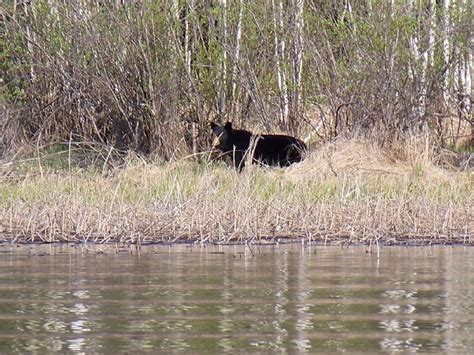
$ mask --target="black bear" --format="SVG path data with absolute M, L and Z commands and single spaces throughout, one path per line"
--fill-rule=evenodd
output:
M 232 122 L 227 122 L 223 128 L 211 121 L 212 137 L 212 147 L 222 152 L 223 155 L 230 156 L 233 160 L 236 169 L 240 171 L 243 169 L 247 155 L 253 152 L 252 161 L 267 165 L 276 166 L 288 166 L 293 163 L 298 162 L 302 160 L 302 151 L 306 150 L 307 148 L 304 142 L 294 137 L 285 135 L 275 135 L 271 134 L 255 135 L 248 131 L 244 130 L 236 130 L 232 128 Z M 252 147 L 250 147 L 252 141 L 254 142 Z

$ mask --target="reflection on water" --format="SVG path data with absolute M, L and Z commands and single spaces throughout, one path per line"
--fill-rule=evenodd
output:
M 244 247 L 200 247 L 194 246 L 144 247 L 138 252 L 128 247 L 106 246 L 85 248 L 80 246 L 16 246 L 2 244 L 0 250 L 0 352 L 57 351 L 100 352 L 150 350 L 214 351 L 279 351 L 294 352 L 335 351 L 377 351 L 381 350 L 465 352 L 474 351 L 474 249 L 459 247 L 413 248 L 384 248 L 379 255 L 367 253 L 365 248 L 274 246 L 255 248 L 252 253 Z

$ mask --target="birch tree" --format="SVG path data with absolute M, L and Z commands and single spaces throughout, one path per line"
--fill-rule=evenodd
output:
M 227 0 L 221 0 L 222 16 L 222 48 L 221 71 L 221 81 L 219 87 L 220 102 L 219 103 L 219 110 L 222 114 L 226 111 L 227 73 L 227 63 L 228 59 L 227 52 L 228 43 L 227 39 L 228 35 L 227 16 L 228 18 L 227 11 L 228 13 L 227 4 Z
M 471 130 L 471 140 L 474 144 L 474 121 L 471 116 L 472 110 L 471 104 L 472 100 L 472 75 L 473 65 L 472 47 L 474 43 L 473 39 L 472 28 L 465 34 L 465 44 L 460 48 L 461 44 L 456 42 L 456 49 L 457 55 L 456 68 L 458 88 L 458 100 L 457 104 L 459 113 L 460 120 L 466 121 L 469 123 Z M 462 17 L 469 18 L 472 24 L 472 1 L 458 1 L 458 11 L 462 12 Z
M 280 99 L 280 124 L 283 126 L 287 126 L 288 121 L 289 105 L 287 83 L 286 75 L 285 46 L 283 19 L 283 5 L 282 0 L 278 0 L 278 4 L 275 5 L 274 0 L 272 0 L 274 30 L 274 53 L 277 70 L 277 81 Z
M 442 85 L 442 96 L 446 105 L 448 104 L 449 100 L 449 95 L 448 88 L 450 73 L 450 50 L 451 48 L 449 39 L 450 31 L 450 18 L 449 14 L 450 10 L 451 0 L 443 0 L 443 7 L 441 17 L 441 28 L 443 48 L 442 49 L 442 62 L 444 66 L 443 70 Z
M 299 120 L 301 112 L 302 78 L 303 63 L 304 51 L 304 45 L 303 32 L 304 22 L 303 18 L 304 0 L 295 0 L 294 6 L 295 18 L 294 51 L 294 79 L 295 83 L 294 102 L 294 118 Z
M 244 6 L 244 0 L 239 0 L 239 12 L 236 33 L 235 46 L 233 59 L 232 76 L 231 82 L 232 86 L 231 94 L 232 104 L 234 107 L 233 111 L 235 112 L 235 95 L 237 84 L 237 73 L 240 56 L 241 37 L 242 33 L 242 26 Z
M 189 78 L 191 78 L 191 57 L 192 49 L 190 39 L 191 39 L 190 30 L 191 32 L 190 23 L 190 19 L 193 14 L 194 4 L 194 0 L 186 0 L 184 6 L 185 6 L 184 27 L 184 53 L 185 69 Z
M 32 32 L 30 26 L 30 18 L 32 15 L 30 11 L 31 4 L 30 0 L 26 0 L 23 2 L 23 6 L 25 17 L 25 27 L 27 46 L 28 52 L 30 57 L 30 61 L 32 61 L 34 57 L 34 51 L 33 46 L 34 40 Z M 30 63 L 30 70 L 31 80 L 34 81 L 36 77 L 35 72 L 34 66 Z
M 140 1 L 110 0 L 51 0 L 31 1 L 7 0 L 2 3 L 2 60 L 0 68 L 7 111 L 12 112 L 18 139 L 67 140 L 74 131 L 78 139 L 146 152 L 157 149 L 164 159 L 173 155 L 184 135 L 186 149 L 197 153 L 205 143 L 204 126 L 208 115 L 220 112 L 232 118 L 245 117 L 244 128 L 264 127 L 269 131 L 299 129 L 303 131 L 324 118 L 324 127 L 319 132 L 322 139 L 355 132 L 369 133 L 382 138 L 403 136 L 425 127 L 438 135 L 450 136 L 474 134 L 472 119 L 472 0 L 306 1 L 302 0 L 257 2 L 218 0 L 199 2 L 195 0 Z M 455 139 L 440 139 L 439 142 L 455 143 Z
M 413 16 L 417 17 L 416 30 L 411 39 L 410 43 L 413 60 L 412 70 L 413 72 L 413 78 L 415 85 L 415 103 L 413 108 L 416 121 L 418 128 L 422 128 L 424 117 L 426 110 L 426 95 L 427 91 L 426 84 L 426 75 L 428 60 L 428 51 L 422 47 L 423 41 L 423 34 L 421 31 L 421 24 L 423 20 L 422 13 L 420 8 L 421 4 L 416 0 L 410 0 L 410 10 Z
M 428 14 L 428 33 L 427 48 L 428 60 L 427 60 L 429 67 L 434 67 L 434 57 L 436 38 L 435 40 L 436 20 L 436 0 L 428 0 L 428 8 L 427 6 Z

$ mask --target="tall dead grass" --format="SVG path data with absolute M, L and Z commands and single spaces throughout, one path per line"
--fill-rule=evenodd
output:
M 3 174 L 0 189 L 0 239 L 17 242 L 111 242 L 134 243 L 187 241 L 220 243 L 277 242 L 300 240 L 323 243 L 348 242 L 420 243 L 474 243 L 473 172 L 441 168 L 434 164 L 435 153 L 418 141 L 409 146 L 397 146 L 384 150 L 363 140 L 350 140 L 324 145 L 309 155 L 304 161 L 285 170 L 248 166 L 242 174 L 224 166 L 200 164 L 187 160 L 159 165 L 132 158 L 124 168 L 107 171 L 99 169 L 53 169 L 40 174 L 34 164 L 27 168 L 19 166 L 15 173 Z

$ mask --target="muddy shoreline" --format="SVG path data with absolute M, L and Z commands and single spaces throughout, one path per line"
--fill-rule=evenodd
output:
M 82 245 L 103 246 L 118 245 L 139 247 L 156 246 L 235 246 L 252 246 L 259 247 L 285 245 L 296 245 L 322 247 L 332 247 L 336 246 L 343 247 L 357 247 L 362 246 L 371 248 L 384 247 L 399 247 L 442 246 L 474 246 L 474 236 L 448 238 L 444 237 L 428 238 L 430 237 L 399 237 L 381 238 L 377 240 L 352 240 L 348 237 L 315 238 L 299 237 L 262 237 L 251 240 L 232 240 L 227 242 L 217 241 L 203 241 L 198 239 L 186 238 L 162 238 L 158 240 L 138 239 L 134 242 L 125 242 L 117 240 L 97 241 L 88 241 L 77 238 L 74 240 L 63 240 L 50 242 L 39 240 L 29 240 L 25 238 L 6 238 L 0 235 L 0 246 L 13 245 L 25 246 L 58 245 Z

